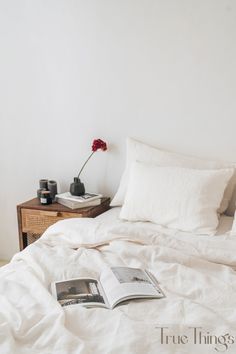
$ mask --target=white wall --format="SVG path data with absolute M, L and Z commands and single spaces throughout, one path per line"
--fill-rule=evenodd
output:
M 10 258 L 18 249 L 16 204 L 35 196 L 39 178 L 53 178 L 60 182 L 61 189 L 65 190 L 89 153 L 92 139 L 101 137 L 110 143 L 110 150 L 106 153 L 100 152 L 91 160 L 82 177 L 88 189 L 112 195 L 118 183 L 125 159 L 125 137 L 129 135 L 150 143 L 182 152 L 236 161 L 236 98 L 236 4 L 234 0 L 31 0 L 0 0 L 0 167 L 0 258 Z

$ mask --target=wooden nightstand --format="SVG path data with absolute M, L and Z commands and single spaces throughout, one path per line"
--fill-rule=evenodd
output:
M 72 218 L 95 217 L 108 210 L 110 202 L 110 198 L 102 198 L 101 205 L 77 209 L 71 209 L 57 203 L 54 203 L 50 205 L 41 205 L 38 199 L 35 198 L 31 200 L 21 204 L 17 206 L 18 225 L 19 231 L 19 238 L 20 250 L 22 250 L 30 244 L 37 240 L 47 228 L 56 222 L 63 219 Z

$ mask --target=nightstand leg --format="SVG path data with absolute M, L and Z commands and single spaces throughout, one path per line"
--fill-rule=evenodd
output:
M 22 224 L 21 217 L 21 210 L 19 206 L 17 206 L 17 214 L 18 224 L 19 240 L 19 245 L 20 251 L 22 251 L 24 247 L 23 240 Z

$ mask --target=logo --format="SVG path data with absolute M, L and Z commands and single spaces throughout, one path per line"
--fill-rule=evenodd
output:
M 213 333 L 208 330 L 206 330 L 201 327 L 190 327 L 186 328 L 185 333 L 177 333 L 173 331 L 170 327 L 156 327 L 160 332 L 160 339 L 162 345 L 181 345 L 183 346 L 187 344 L 200 345 L 209 346 L 213 347 L 215 351 L 220 352 L 226 352 L 230 346 L 234 344 L 236 340 L 235 336 L 229 333 L 221 334 L 221 335 Z

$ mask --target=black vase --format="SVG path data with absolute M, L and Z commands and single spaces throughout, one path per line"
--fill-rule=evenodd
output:
M 78 177 L 74 177 L 74 181 L 75 182 L 71 183 L 70 188 L 70 192 L 71 194 L 76 196 L 80 196 L 85 194 L 85 189 L 84 185 L 80 180 Z

